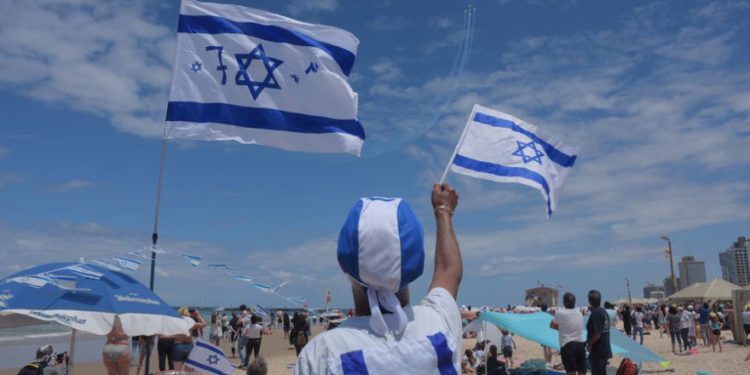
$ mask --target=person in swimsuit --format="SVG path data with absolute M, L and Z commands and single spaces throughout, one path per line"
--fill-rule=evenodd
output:
M 103 349 L 103 362 L 107 370 L 108 375 L 129 375 L 129 369 L 131 356 L 129 338 L 124 332 L 119 317 L 115 317 L 113 328 L 106 336 L 106 343 Z
M 173 337 L 175 342 L 172 355 L 176 372 L 177 371 L 182 371 L 184 364 L 193 348 L 193 338 L 189 335 L 178 334 Z M 178 311 L 183 317 L 192 317 L 195 321 L 194 325 L 189 329 L 192 331 L 202 330 L 207 324 L 201 318 L 199 322 L 196 317 L 192 316 L 187 307 L 181 307 Z

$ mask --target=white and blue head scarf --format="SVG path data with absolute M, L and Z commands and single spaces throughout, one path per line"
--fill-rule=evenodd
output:
M 422 224 L 405 201 L 399 198 L 389 198 L 373 197 L 360 199 L 351 210 L 340 232 L 337 255 L 342 270 L 366 289 L 371 313 L 370 325 L 374 332 L 382 336 L 386 334 L 389 329 L 397 333 L 402 333 L 408 321 L 395 293 L 422 275 L 424 264 L 424 237 Z M 382 315 L 381 307 L 397 315 L 397 327 L 388 327 Z

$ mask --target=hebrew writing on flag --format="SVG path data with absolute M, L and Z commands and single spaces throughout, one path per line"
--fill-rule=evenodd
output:
M 532 125 L 508 114 L 480 106 L 475 104 L 450 164 L 450 170 L 470 176 L 499 182 L 518 183 L 539 189 L 545 199 L 547 216 L 551 216 L 558 203 L 558 194 L 577 158 L 578 147 L 569 146 Z
M 292 151 L 323 152 L 342 152 L 359 155 L 365 138 L 364 130 L 357 118 L 358 97 L 346 80 L 353 66 L 359 41 L 352 33 L 334 27 L 304 23 L 284 16 L 240 6 L 183 0 L 181 4 L 177 38 L 177 48 L 167 113 L 167 137 L 202 140 L 230 140 L 248 144 L 259 144 Z

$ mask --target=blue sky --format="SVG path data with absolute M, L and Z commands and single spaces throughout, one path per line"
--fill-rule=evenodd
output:
M 231 265 L 233 271 L 272 285 L 287 279 L 286 294 L 307 297 L 313 306 L 322 305 L 326 288 L 332 290 L 335 305 L 350 305 L 349 285 L 335 262 L 335 240 L 347 211 L 360 196 L 376 195 L 406 197 L 425 224 L 428 257 L 425 275 L 412 286 L 415 299 L 425 293 L 432 267 L 435 229 L 429 204 L 430 186 L 438 179 L 474 103 L 511 113 L 582 147 L 553 219 L 547 221 L 539 192 L 527 187 L 487 182 L 453 174 L 447 179 L 462 195 L 455 222 L 466 263 L 459 303 L 499 305 L 522 302 L 523 290 L 542 282 L 581 294 L 596 286 L 610 299 L 626 296 L 624 278 L 628 276 L 636 296 L 646 281 L 660 282 L 669 272 L 660 235 L 672 237 L 676 256 L 693 255 L 707 262 L 708 277 L 720 277 L 717 254 L 738 236 L 750 234 L 750 71 L 750 22 L 750 2 L 477 1 L 475 32 L 469 60 L 460 78 L 450 75 L 462 34 L 465 1 L 395 2 L 291 1 L 236 1 L 232 2 L 350 30 L 362 41 L 350 82 L 359 95 L 360 117 L 368 136 L 362 156 L 305 154 L 220 142 L 171 142 L 167 156 L 160 235 L 162 246 L 174 254 L 186 252 Z M 149 244 L 162 128 L 171 73 L 178 2 L 64 0 L 0 3 L 0 232 L 0 276 L 42 262 L 122 254 Z M 157 292 L 174 304 L 284 303 L 205 268 L 192 269 L 175 256 L 163 256 L 157 271 Z M 146 268 L 135 275 L 147 282 Z

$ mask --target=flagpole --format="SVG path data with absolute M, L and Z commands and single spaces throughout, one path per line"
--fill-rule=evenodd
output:
M 473 117 L 476 110 L 476 104 L 471 112 L 457 144 L 448 162 L 439 182 L 439 184 L 443 184 L 446 178 L 449 171 L 451 165 L 459 149 L 462 144 L 468 129 L 470 121 Z
M 160 156 L 159 171 L 156 197 L 154 222 L 152 236 L 151 263 L 149 284 L 149 288 L 152 292 L 154 289 L 154 285 L 156 257 L 156 251 L 158 239 L 158 230 L 160 215 L 161 192 L 162 192 L 164 169 L 165 159 L 167 148 L 167 136 L 168 128 L 165 124 L 163 135 Z M 146 355 L 145 374 L 150 374 L 150 368 L 151 350 L 147 350 Z M 155 336 L 153 342 L 155 345 L 156 340 Z M 152 344 L 146 343 L 147 346 Z

